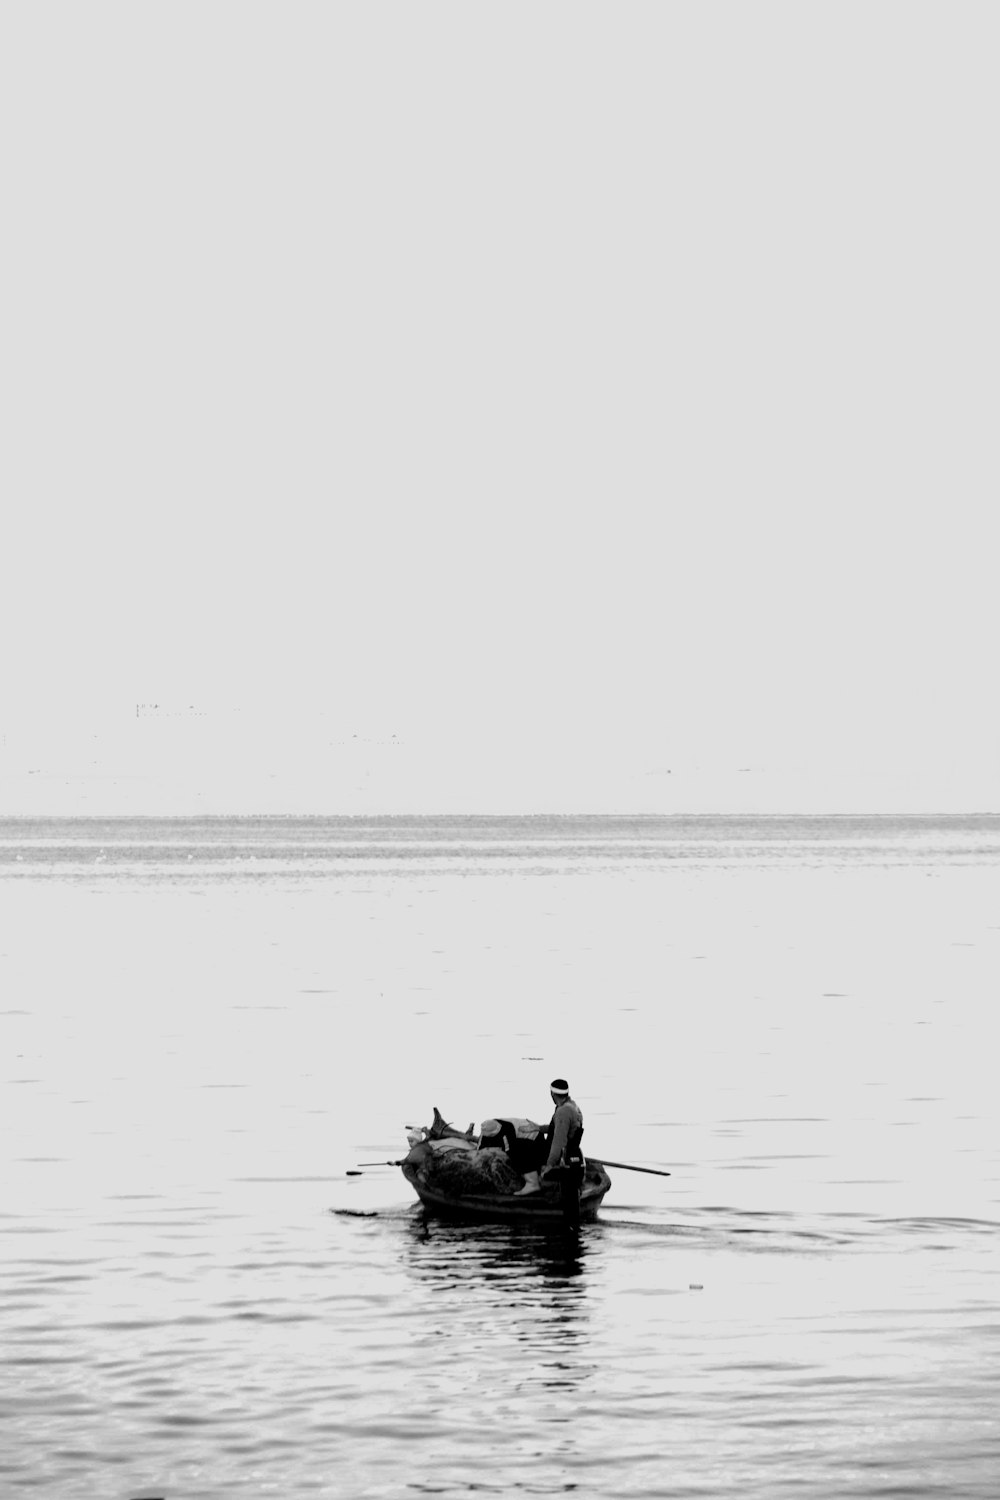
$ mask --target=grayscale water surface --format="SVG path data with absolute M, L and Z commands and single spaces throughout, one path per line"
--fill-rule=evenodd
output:
M 1000 1144 L 996 1043 L 1000 933 L 1000 818 L 959 819 L 103 820 L 0 822 L 0 1056 L 2 1067 L 0 1494 L 95 1500 L 135 1497 L 499 1495 L 826 1497 L 1000 1494 Z M 402 1155 L 405 1125 L 429 1122 L 434 1104 L 461 1126 L 498 1111 L 548 1117 L 547 1081 L 565 1072 L 584 1111 L 590 1153 L 671 1170 L 669 1180 L 615 1170 L 600 1222 L 574 1237 L 427 1222 L 396 1168 L 357 1166 Z

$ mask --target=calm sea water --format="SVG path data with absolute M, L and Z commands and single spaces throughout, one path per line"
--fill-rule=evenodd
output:
M 116 820 L 0 822 L 0 1059 L 2 1063 L 0 1494 L 95 1500 L 140 1497 L 497 1495 L 670 1496 L 996 1496 L 1000 1491 L 1000 1113 L 995 1044 L 1000 964 L 1000 818 L 719 818 Z M 599 1223 L 572 1237 L 427 1222 L 396 1168 L 358 1165 L 398 1158 L 407 1124 L 429 1122 L 434 1104 L 461 1126 L 500 1110 L 546 1118 L 549 1078 L 568 1074 L 595 1154 L 671 1170 L 669 1180 L 617 1171 Z

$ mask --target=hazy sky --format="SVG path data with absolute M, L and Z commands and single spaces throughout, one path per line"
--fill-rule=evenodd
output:
M 170 796 L 337 805 L 554 805 L 670 804 L 687 774 L 707 776 L 694 800 L 804 776 L 819 804 L 877 783 L 889 801 L 1000 807 L 1000 695 L 996 692 L 1000 123 L 1000 12 L 994 3 L 753 3 L 256 4 L 6 4 L 0 18 L 4 566 L 0 805 L 9 811 L 75 795 L 113 799 L 120 772 L 134 800 Z M 136 718 L 140 702 L 198 716 Z

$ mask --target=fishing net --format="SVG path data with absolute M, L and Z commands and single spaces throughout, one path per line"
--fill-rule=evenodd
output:
M 451 1195 L 509 1194 L 518 1190 L 523 1184 L 523 1178 L 511 1165 L 505 1153 L 498 1150 L 489 1149 L 480 1151 L 453 1151 L 434 1155 L 425 1162 L 423 1170 L 428 1185 Z

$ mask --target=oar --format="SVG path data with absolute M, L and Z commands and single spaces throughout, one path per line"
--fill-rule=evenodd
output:
M 620 1162 L 612 1161 L 606 1158 L 591 1158 L 591 1160 L 599 1161 L 601 1165 L 653 1175 L 668 1177 L 673 1174 L 666 1171 Z

